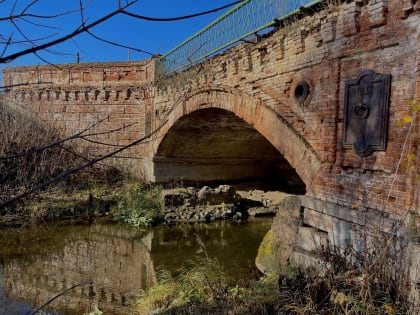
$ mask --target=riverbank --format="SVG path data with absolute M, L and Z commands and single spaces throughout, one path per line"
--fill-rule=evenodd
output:
M 253 260 L 252 265 L 253 274 L 245 279 L 231 279 L 230 274 L 218 266 L 218 262 L 205 253 L 207 248 L 203 247 L 199 261 L 179 271 L 176 277 L 160 272 L 154 285 L 141 291 L 141 297 L 134 305 L 135 311 L 147 315 L 151 310 L 156 314 L 328 314 L 406 314 L 409 309 L 407 285 L 402 274 L 391 273 L 392 268 L 399 264 L 399 258 L 387 251 L 382 257 L 379 269 L 376 263 L 378 256 L 368 252 L 358 252 L 350 248 L 344 252 L 334 248 L 321 248 L 318 255 L 322 262 L 322 272 L 311 270 L 304 270 L 290 266 L 285 267 L 277 273 L 267 272 L 265 276 L 255 269 Z M 31 206 L 32 219 L 36 221 L 55 221 L 73 223 L 77 220 L 90 223 L 101 217 L 116 222 L 125 222 L 138 227 L 149 227 L 158 224 L 172 226 L 186 223 L 190 226 L 220 221 L 224 219 L 241 224 L 248 216 L 273 215 L 282 208 L 288 194 L 258 190 L 236 191 L 233 186 L 223 185 L 212 188 L 205 186 L 199 188 L 181 187 L 166 190 L 159 186 L 142 185 L 135 181 L 116 181 L 112 183 L 92 182 L 88 185 L 70 190 L 65 194 L 59 189 L 43 193 L 37 196 Z M 384 244 L 378 243 L 376 248 L 383 248 Z M 164 239 L 162 243 L 167 243 L 169 239 Z
M 145 185 L 134 179 L 115 180 L 109 181 L 90 178 L 82 184 L 69 181 L 64 185 L 54 186 L 20 202 L 17 207 L 0 216 L 0 226 L 16 226 L 39 222 L 47 222 L 62 221 L 71 224 L 75 222 L 90 222 L 99 218 L 106 218 L 110 220 L 120 221 L 138 226 L 152 226 L 158 224 L 172 224 L 206 222 L 229 219 L 240 220 L 246 220 L 248 216 L 274 215 L 280 209 L 281 201 L 290 194 L 276 191 L 265 191 L 256 189 L 236 191 L 232 185 L 221 185 L 213 187 L 206 186 L 200 187 L 181 187 L 166 189 L 158 185 Z
M 165 272 L 160 278 L 158 284 L 143 293 L 137 303 L 136 310 L 141 314 L 235 314 L 239 315 L 248 314 L 341 314 L 345 315 L 354 314 L 377 315 L 390 314 L 418 314 L 410 312 L 410 304 L 407 297 L 401 287 L 395 287 L 396 283 L 389 278 L 389 270 L 366 282 L 370 278 L 365 276 L 362 270 L 354 265 L 344 264 L 342 254 L 330 252 L 330 259 L 325 260 L 326 265 L 339 261 L 336 266 L 328 268 L 321 274 L 312 270 L 306 270 L 290 267 L 279 274 L 269 274 L 262 277 L 257 273 L 242 281 L 233 281 L 217 261 L 206 256 L 197 264 L 191 265 L 175 278 L 168 276 Z

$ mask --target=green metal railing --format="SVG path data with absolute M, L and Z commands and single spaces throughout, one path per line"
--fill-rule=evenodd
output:
M 184 70 L 225 49 L 246 38 L 275 24 L 275 22 L 286 18 L 298 12 L 302 7 L 307 8 L 321 2 L 321 0 L 246 0 L 224 14 L 206 27 L 183 42 L 171 50 L 160 58 L 160 67 L 159 72 L 165 75 Z

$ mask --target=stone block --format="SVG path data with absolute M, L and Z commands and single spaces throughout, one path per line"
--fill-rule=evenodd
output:
M 408 249 L 409 255 L 409 278 L 411 286 L 410 295 L 409 293 L 409 298 L 411 305 L 410 314 L 420 314 L 420 244 L 411 243 Z
M 413 284 L 420 285 L 420 244 L 411 244 L 410 249 L 410 274 L 409 272 L 410 279 Z
M 319 250 L 321 246 L 326 246 L 328 242 L 328 233 L 317 230 L 319 229 L 308 227 L 300 227 L 298 233 L 296 242 L 296 246 L 306 251 L 311 252 L 315 252 Z
M 304 217 L 303 222 L 306 224 L 326 232 L 328 233 L 328 240 L 331 245 L 335 245 L 340 246 L 345 245 L 351 238 L 350 228 L 349 223 L 344 221 L 322 213 L 310 209 L 304 208 Z
M 315 227 L 325 232 L 331 232 L 333 231 L 334 219 L 330 216 L 321 213 L 307 208 L 304 209 L 304 214 L 303 221 L 304 223 L 310 226 Z
M 387 214 L 377 210 L 371 209 L 362 209 L 362 207 L 351 207 L 306 196 L 300 196 L 301 203 L 307 213 L 308 220 L 319 220 L 323 225 L 323 230 L 330 232 L 333 226 L 337 224 L 337 220 L 349 223 L 353 223 L 359 225 L 366 225 L 372 228 L 377 228 L 386 232 L 394 232 L 392 229 L 394 227 L 395 221 Z M 319 213 L 313 213 L 309 211 L 309 209 L 314 210 Z M 398 230 L 394 233 L 400 233 Z M 326 216 L 322 216 L 323 213 Z
M 301 267 L 305 269 L 309 269 L 316 270 L 320 272 L 324 269 L 324 263 L 319 259 L 315 257 L 305 253 L 295 252 L 293 252 L 290 259 L 290 264 L 293 266 L 297 266 Z

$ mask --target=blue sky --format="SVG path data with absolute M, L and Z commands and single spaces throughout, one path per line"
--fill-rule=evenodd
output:
M 199 17 L 173 22 L 153 22 L 136 19 L 128 16 L 118 15 L 90 30 L 95 34 L 103 38 L 155 54 L 163 54 L 202 28 L 222 14 L 226 10 Z M 5 41 L 10 38 L 15 41 L 20 41 L 24 39 L 21 33 L 33 40 L 38 38 L 40 43 L 60 37 L 76 29 L 81 23 L 81 15 L 78 11 L 64 16 L 51 19 L 40 19 L 28 17 L 23 20 L 15 20 L 16 26 L 9 21 L 1 21 L 1 18 L 7 17 L 13 13 L 18 13 L 34 0 L 5 0 L 0 2 L 0 55 L 6 56 L 29 47 L 29 43 L 5 45 Z M 116 47 L 101 42 L 86 34 L 82 34 L 74 38 L 38 54 L 44 61 L 32 54 L 20 57 L 8 63 L 0 64 L 0 68 L 17 66 L 45 64 L 45 61 L 56 64 L 75 62 L 77 52 L 80 56 L 80 62 L 126 61 L 130 56 L 130 60 L 142 60 L 151 56 L 131 50 Z M 154 17 L 173 17 L 187 15 L 223 6 L 235 0 L 139 0 L 126 10 L 137 14 Z M 38 15 L 55 15 L 61 12 L 66 12 L 79 9 L 79 0 L 39 0 L 26 12 Z M 81 0 L 86 6 L 84 13 L 84 19 L 88 24 L 113 11 L 118 7 L 118 0 Z M 12 10 L 16 1 L 17 6 Z

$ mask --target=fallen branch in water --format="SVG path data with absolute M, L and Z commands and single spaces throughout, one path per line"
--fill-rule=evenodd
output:
M 49 299 L 49 300 L 35 310 L 33 312 L 32 310 L 26 313 L 26 315 L 35 315 L 45 307 L 51 303 L 58 298 L 62 296 L 68 292 L 76 288 L 87 284 L 92 285 L 92 280 L 88 281 L 71 286 L 73 287 L 68 288 Z

